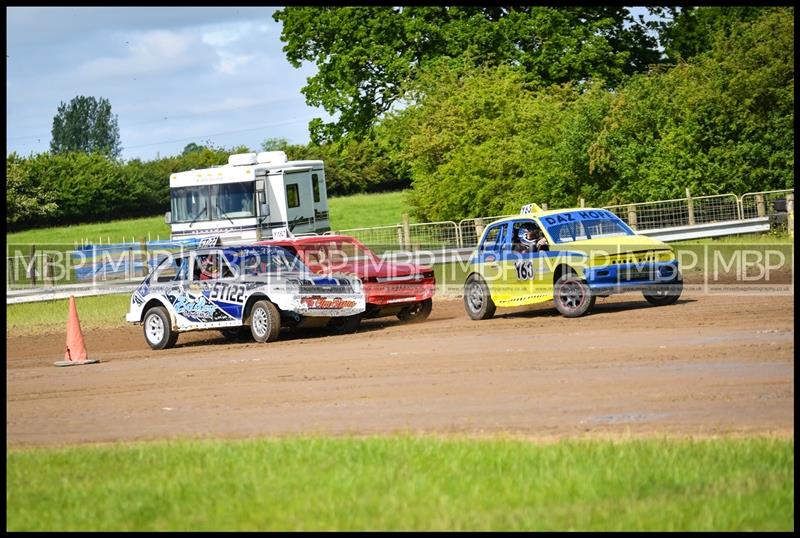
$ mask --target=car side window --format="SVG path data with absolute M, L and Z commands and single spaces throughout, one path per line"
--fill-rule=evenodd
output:
M 175 281 L 181 279 L 181 276 L 186 274 L 186 267 L 185 258 L 175 258 L 170 256 L 161 263 L 155 271 L 152 280 L 153 283 L 161 283 Z
M 481 246 L 481 250 L 498 250 L 505 241 L 505 236 L 506 224 L 496 225 L 489 229 Z

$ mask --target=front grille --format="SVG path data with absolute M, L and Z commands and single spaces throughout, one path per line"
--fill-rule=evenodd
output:
M 342 294 L 348 294 L 353 292 L 352 287 L 346 284 L 344 285 L 300 285 L 300 294 L 321 294 L 325 293 Z

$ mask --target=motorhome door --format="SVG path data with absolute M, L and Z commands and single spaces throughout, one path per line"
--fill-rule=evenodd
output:
M 293 171 L 289 170 L 284 172 L 284 181 L 286 196 L 287 219 L 289 229 L 293 234 L 312 232 L 314 220 L 314 206 L 310 170 Z

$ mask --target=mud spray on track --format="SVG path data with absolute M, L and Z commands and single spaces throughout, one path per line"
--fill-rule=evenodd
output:
M 26 445 L 147 440 L 186 437 L 232 438 L 302 434 L 367 435 L 396 433 L 523 436 L 543 439 L 590 436 L 685 435 L 698 436 L 764 434 L 794 436 L 794 358 L 793 295 L 716 295 L 687 290 L 676 305 L 655 308 L 634 294 L 599 299 L 592 315 L 575 319 L 561 318 L 549 302 L 535 307 L 500 310 L 493 320 L 470 322 L 459 298 L 437 298 L 429 321 L 406 325 L 393 318 L 365 321 L 357 333 L 333 337 L 320 328 L 282 332 L 279 341 L 267 344 L 227 342 L 218 332 L 181 334 L 175 349 L 153 352 L 145 343 L 139 325 L 84 333 L 89 355 L 101 359 L 101 364 L 59 369 L 52 364 L 63 356 L 64 333 L 31 337 L 7 335 L 7 444 Z

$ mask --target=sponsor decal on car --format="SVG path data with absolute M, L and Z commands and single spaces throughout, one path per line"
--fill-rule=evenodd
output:
M 301 298 L 301 303 L 311 309 L 336 309 L 351 308 L 356 306 L 356 301 L 337 298 L 330 299 L 320 296 L 307 296 Z

